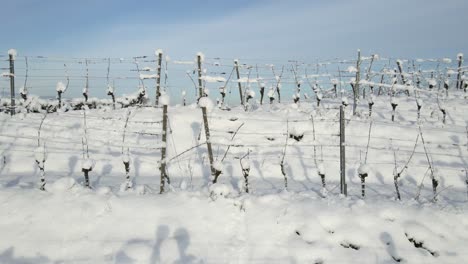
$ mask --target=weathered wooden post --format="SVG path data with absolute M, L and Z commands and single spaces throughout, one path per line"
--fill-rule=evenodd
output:
M 10 72 L 10 83 L 11 101 L 10 112 L 11 116 L 15 115 L 15 78 L 14 63 L 16 55 L 16 50 L 12 49 L 11 48 L 8 52 L 9 56 Z
M 345 176 L 345 119 L 344 108 L 342 104 L 340 107 L 340 177 L 340 184 L 341 194 L 343 194 L 347 197 L 347 188 Z
M 198 53 L 197 56 L 197 61 L 198 71 L 197 69 L 198 75 L 198 79 L 199 91 L 199 95 L 198 100 L 202 97 L 204 96 L 202 84 L 202 72 L 201 65 L 202 57 L 202 53 Z
M 221 171 L 219 171 L 215 170 L 214 165 L 214 161 L 212 148 L 210 138 L 210 133 L 208 121 L 207 112 L 207 107 L 205 104 L 201 104 L 200 106 L 202 110 L 202 111 L 204 126 L 206 141 L 208 152 L 210 167 L 211 174 L 214 178 L 213 179 L 213 183 L 216 183 L 218 178 L 221 173 Z M 204 98 L 205 100 L 209 100 L 208 98 Z
M 167 127 L 167 114 L 168 106 L 167 102 L 163 102 L 163 121 L 162 126 L 163 124 L 162 133 L 162 143 L 163 143 L 161 151 L 160 172 L 160 191 L 161 195 L 163 193 L 165 188 L 165 181 L 167 177 L 166 168 L 166 157 Z
M 221 171 L 217 171 L 214 167 L 214 161 L 212 147 L 210 139 L 210 133 L 207 114 L 207 108 L 209 100 L 208 98 L 202 98 L 203 96 L 202 82 L 201 75 L 202 72 L 201 67 L 201 58 L 202 54 L 198 52 L 197 57 L 198 72 L 199 86 L 199 93 L 200 93 L 199 104 L 202 110 L 202 114 L 203 118 L 205 134 L 206 141 L 208 152 L 209 159 L 210 163 L 210 169 L 211 173 L 214 178 L 212 183 L 216 183 L 218 177 L 221 173 Z M 201 100 L 202 100 L 203 99 L 208 101 L 200 101 Z
M 157 73 L 156 80 L 156 92 L 155 105 L 158 106 L 159 104 L 159 98 L 161 95 L 160 88 L 161 76 L 161 68 L 163 51 L 160 49 L 159 48 L 156 52 L 156 54 L 158 57 Z
M 244 99 L 242 90 L 242 86 L 240 81 L 240 77 L 238 61 L 237 59 L 235 60 L 234 61 L 237 76 L 237 80 L 238 84 L 239 92 L 241 103 L 242 106 L 244 106 Z
M 458 62 L 458 66 L 457 83 L 457 89 L 462 89 L 461 75 L 462 69 L 461 69 L 463 61 L 463 54 L 461 53 L 460 52 L 457 56 Z
M 83 90 L 83 95 L 85 99 L 85 100 L 84 104 L 86 105 L 88 101 L 89 84 L 89 74 L 88 61 L 86 58 L 85 62 L 86 66 L 86 84 L 84 89 Z
M 359 85 L 360 79 L 360 74 L 361 56 L 361 52 L 359 48 L 358 51 L 358 57 L 356 67 L 356 75 L 354 89 L 354 98 L 353 111 L 353 115 L 356 115 L 357 103 L 357 102 L 360 92 L 359 88 L 360 89 Z

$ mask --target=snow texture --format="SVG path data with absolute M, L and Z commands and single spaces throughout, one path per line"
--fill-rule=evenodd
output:
M 219 82 L 226 82 L 226 79 L 224 77 L 220 76 L 213 76 L 203 75 L 205 76 L 201 76 L 200 79 L 210 83 Z
M 49 114 L 41 129 L 41 142 L 47 142 L 46 192 L 37 189 L 40 172 L 36 164 L 37 132 L 44 111 L 41 107 L 47 100 L 38 98 L 25 102 L 18 101 L 18 114 L 12 118 L 8 113 L 0 113 L 2 150 L 0 173 L 0 218 L 0 263 L 304 263 L 398 263 L 466 263 L 468 238 L 468 208 L 465 177 L 467 151 L 466 122 L 468 107 L 463 91 L 451 89 L 449 96 L 443 98 L 449 117 L 444 125 L 440 119 L 436 91 L 429 91 L 425 82 L 415 96 L 425 102 L 418 119 L 416 111 L 415 97 L 397 92 L 400 118 L 391 123 L 390 103 L 391 97 L 385 92 L 374 98 L 372 135 L 366 163 L 374 176 L 366 178 L 366 198 L 361 198 L 361 184 L 358 173 L 362 152 L 366 148 L 369 123 L 366 100 L 359 100 L 356 117 L 346 108 L 346 178 L 348 189 L 348 197 L 340 195 L 339 164 L 338 109 L 341 99 L 351 95 L 348 89 L 338 98 L 323 96 L 323 107 L 317 109 L 311 99 L 293 107 L 288 103 L 259 106 L 251 111 L 236 106 L 227 111 L 215 107 L 209 117 L 214 155 L 220 159 L 229 145 L 233 145 L 223 162 L 225 169 L 215 185 L 210 185 L 211 181 L 206 145 L 191 148 L 205 141 L 200 109 L 195 105 L 170 107 L 172 135 L 168 139 L 168 173 L 172 183 L 163 195 L 158 193 L 160 180 L 156 164 L 160 157 L 161 109 L 153 107 L 100 108 L 87 110 L 88 143 L 89 153 L 96 162 L 89 176 L 93 190 L 76 183 L 84 180 L 81 169 L 83 116 L 81 111 L 71 111 Z M 407 163 L 421 128 L 438 183 L 437 202 L 433 200 L 432 181 L 423 145 L 419 139 L 415 153 L 397 183 L 401 193 L 401 200 L 396 200 L 393 174 L 395 163 L 393 152 L 395 148 L 398 171 Z M 125 142 L 134 163 L 135 186 L 131 191 L 121 192 L 119 186 L 126 180 L 121 156 L 123 128 L 127 109 L 132 111 Z M 239 159 L 250 150 L 249 194 L 238 184 L 244 181 Z M 289 118 L 291 128 L 298 123 L 305 131 L 302 141 L 289 140 L 285 149 L 286 122 Z M 288 188 L 284 189 L 284 180 L 280 166 L 284 150 Z M 36 104 L 42 113 L 26 112 L 25 104 Z M 325 189 L 315 171 L 327 173 Z M 311 115 L 313 115 L 316 138 L 312 137 Z M 232 134 L 243 122 L 243 126 L 233 141 Z M 0 98 L 1 106 L 7 106 L 8 98 Z M 313 153 L 313 146 L 319 146 L 316 158 Z M 177 154 L 190 150 L 171 161 Z M 75 100 L 83 104 L 83 97 Z
M 154 79 L 158 78 L 158 74 L 144 74 L 140 73 L 139 76 L 139 77 L 141 80 L 148 79 Z

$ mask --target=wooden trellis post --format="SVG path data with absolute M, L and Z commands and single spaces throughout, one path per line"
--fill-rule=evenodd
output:
M 214 168 L 214 161 L 212 147 L 210 139 L 210 133 L 207 114 L 207 107 L 203 105 L 204 106 L 201 106 L 203 118 L 205 134 L 208 153 L 210 164 L 210 168 L 211 174 L 214 178 L 212 183 L 216 183 L 219 175 Z M 201 56 L 199 53 L 197 56 L 198 75 L 198 79 L 200 98 L 203 97 L 202 78 L 201 80 L 202 75 L 201 62 Z
M 461 75 L 462 69 L 461 69 L 463 61 L 463 54 L 461 53 L 457 55 L 458 63 L 458 69 L 457 80 L 457 84 L 456 88 L 458 89 L 462 89 Z
M 202 82 L 202 77 L 201 60 L 201 54 L 198 54 L 197 57 L 198 75 L 199 94 L 199 100 L 204 95 L 203 91 Z
M 214 168 L 214 161 L 212 147 L 210 139 L 210 133 L 207 114 L 207 109 L 204 105 L 202 108 L 201 106 L 202 111 L 204 126 L 206 141 L 208 153 L 209 158 L 211 175 L 215 178 L 213 178 L 213 183 L 216 183 L 219 175 Z
M 240 80 L 240 76 L 239 69 L 238 60 L 234 60 L 235 67 L 236 71 L 238 84 L 239 92 L 240 97 L 241 105 L 244 106 L 244 99 L 242 91 L 242 86 Z
M 361 53 L 359 49 L 358 51 L 358 57 L 356 66 L 357 72 L 356 70 L 356 75 L 354 89 L 354 98 L 353 111 L 353 115 L 356 115 L 357 103 L 357 102 L 360 92 L 359 81 L 360 83 L 360 73 L 361 57 Z
M 9 56 L 10 72 L 10 83 L 11 101 L 10 112 L 11 116 L 15 115 L 15 75 L 14 66 L 15 54 L 12 54 L 16 51 L 11 51 L 13 52 L 9 52 Z
M 160 193 L 163 193 L 165 188 L 165 181 L 168 177 L 166 171 L 166 158 L 167 130 L 167 115 L 168 105 L 164 103 L 163 108 L 163 121 L 162 126 L 163 124 L 162 133 L 162 141 L 163 145 L 161 151 L 160 172 Z
M 347 188 L 345 174 L 345 122 L 345 117 L 343 105 L 341 105 L 340 108 L 340 184 L 341 194 L 343 194 L 347 197 Z
M 158 106 L 159 104 L 159 98 L 161 95 L 160 89 L 161 75 L 162 56 L 163 54 L 162 49 L 157 51 L 158 57 L 157 73 L 156 80 L 156 94 L 155 105 Z

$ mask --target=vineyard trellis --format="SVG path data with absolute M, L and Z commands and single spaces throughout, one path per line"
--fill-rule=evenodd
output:
M 165 192 L 165 183 L 170 184 L 168 171 L 174 162 L 190 161 L 201 154 L 206 143 L 212 183 L 216 183 L 225 172 L 222 161 L 239 162 L 245 182 L 245 191 L 256 189 L 251 179 L 255 173 L 250 164 L 259 157 L 279 166 L 287 186 L 287 162 L 314 160 L 312 167 L 321 178 L 323 190 L 327 181 L 335 182 L 340 179 L 340 193 L 347 194 L 346 181 L 349 177 L 348 167 L 359 167 L 359 174 L 368 177 L 370 172 L 366 166 L 382 165 L 395 167 L 395 186 L 397 198 L 401 199 L 397 180 L 408 167 L 430 168 L 434 190 L 433 200 L 439 195 L 436 182 L 441 168 L 448 173 L 465 172 L 468 166 L 465 157 L 468 146 L 458 138 L 468 137 L 466 120 L 452 120 L 450 125 L 446 126 L 447 106 L 450 91 L 459 95 L 465 93 L 468 86 L 462 54 L 458 54 L 455 63 L 448 59 L 431 59 L 413 60 L 381 58 L 375 54 L 362 58 L 359 50 L 357 60 L 332 60 L 313 63 L 300 63 L 296 60 L 279 65 L 252 63 L 248 59 L 208 58 L 198 53 L 195 60 L 171 60 L 159 49 L 154 60 L 149 55 L 130 58 L 66 58 L 39 56 L 19 56 L 12 50 L 8 57 L 9 71 L 1 75 L 10 81 L 10 100 L 1 97 L 1 111 L 8 114 L 36 112 L 57 114 L 53 119 L 84 119 L 84 136 L 80 139 L 52 134 L 48 138 L 44 136 L 46 130 L 66 132 L 71 127 L 42 118 L 38 135 L 28 134 L 0 133 L 1 145 L 8 145 L 8 140 L 18 141 L 13 148 L 3 147 L 2 153 L 27 153 L 32 151 L 25 142 L 42 140 L 43 144 L 36 161 L 42 173 L 46 173 L 44 166 L 46 159 L 45 152 L 59 154 L 85 153 L 82 166 L 85 178 L 95 164 L 88 163 L 89 153 L 99 153 L 99 148 L 109 148 L 107 155 L 114 153 L 111 148 L 120 148 L 126 175 L 125 189 L 130 189 L 130 155 L 142 156 L 142 160 L 149 161 L 156 151 L 162 151 L 158 166 L 160 173 L 160 193 Z M 176 90 L 176 78 L 169 79 L 169 67 L 194 86 L 192 100 L 198 102 L 202 111 L 198 138 L 204 130 L 206 141 L 188 146 L 180 153 L 169 151 L 169 141 L 173 141 L 167 95 L 178 101 L 179 96 L 185 101 L 186 89 Z M 256 110 L 262 109 L 262 100 L 254 102 L 253 83 L 257 84 L 263 98 L 264 89 L 269 90 L 270 106 L 263 106 L 270 115 L 255 116 Z M 116 96 L 118 90 L 114 83 L 119 80 L 135 84 L 138 89 L 131 95 Z M 24 121 L 20 118 L 5 119 L 4 127 L 11 125 L 28 128 L 37 122 L 33 114 Z M 381 103 L 374 106 L 377 96 L 389 98 L 388 109 L 392 119 L 373 118 L 372 113 L 385 112 Z M 430 125 L 430 131 L 450 134 L 458 139 L 445 141 L 423 138 L 428 131 L 421 124 Z M 281 118 L 275 119 L 275 111 L 279 111 L 291 102 L 303 114 L 298 118 L 278 114 Z M 397 111 L 416 101 L 417 116 L 401 118 Z M 402 130 L 412 134 L 410 138 L 382 134 L 371 135 L 371 131 Z M 58 93 L 58 98 L 45 100 L 32 95 L 31 91 L 43 91 L 50 87 L 57 87 L 44 95 Z M 61 99 L 66 92 L 76 91 L 79 84 L 84 84 L 83 99 L 73 98 Z M 390 150 L 392 157 L 383 162 L 367 156 L 369 151 L 385 157 L 389 151 L 388 142 L 399 147 Z M 421 121 L 422 100 L 433 104 L 430 118 Z M 323 163 L 340 168 L 339 177 L 325 176 Z M 135 116 L 138 111 L 147 111 L 149 115 L 161 115 L 161 120 L 144 119 L 136 121 Z M 102 86 L 111 99 L 93 98 L 88 95 Z M 235 92 L 238 87 L 242 111 L 228 112 L 236 107 L 235 99 L 228 96 Z M 455 166 L 445 166 L 432 157 L 462 160 Z M 20 99 L 15 98 L 15 80 L 24 80 Z M 155 102 L 151 102 L 149 95 L 151 91 L 145 82 L 155 80 Z M 121 144 L 115 142 L 115 138 L 102 139 L 102 134 L 120 134 L 123 139 Z M 222 99 L 213 104 L 210 98 L 212 89 L 219 90 Z M 138 142 L 147 137 L 158 137 L 158 144 Z M 315 100 L 304 92 L 303 83 L 308 85 L 315 96 Z M 265 130 L 248 130 L 249 125 L 261 123 Z M 410 160 L 425 158 L 428 164 L 413 164 Z M 366 96 L 369 111 L 359 111 Z M 115 116 L 123 108 L 130 109 L 123 118 Z M 352 112 L 347 109 L 348 96 L 353 96 Z M 132 135 L 136 141 L 132 144 L 126 141 L 126 135 Z M 15 66 L 20 59 L 24 59 L 24 66 Z M 284 101 L 285 95 L 291 95 L 292 102 Z M 357 130 L 368 126 L 368 134 Z M 91 68 L 98 65 L 105 65 L 106 69 Z M 230 79 L 235 69 L 237 79 Z M 161 82 L 163 64 L 165 80 Z M 94 120 L 95 126 L 91 125 L 85 120 Z M 153 130 L 148 129 L 156 125 L 163 125 Z M 50 86 L 53 79 L 59 84 Z M 90 108 L 98 108 L 97 112 L 89 111 Z M 257 74 L 250 74 L 254 66 Z M 397 168 L 398 164 L 407 164 L 402 168 Z M 103 79 L 103 84 L 92 84 Z M 361 178 L 364 197 L 364 179 Z M 416 135 L 422 142 L 413 140 Z M 38 67 L 43 64 L 56 66 Z M 441 122 L 437 110 L 442 113 Z M 364 162 L 361 156 L 364 150 L 365 156 Z M 103 127 L 99 122 L 110 124 Z M 291 153 L 297 149 L 301 154 Z M 24 70 L 24 76 L 17 73 Z M 153 68 L 145 64 L 155 64 Z M 114 128 L 118 123 L 122 128 Z M 113 67 L 116 75 L 111 74 Z M 43 71 L 50 73 L 37 74 Z

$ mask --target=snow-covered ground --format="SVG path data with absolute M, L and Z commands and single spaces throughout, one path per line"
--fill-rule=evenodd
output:
M 324 98 L 318 108 L 314 102 L 303 101 L 299 104 L 251 104 L 246 112 L 243 107 L 234 107 L 230 112 L 210 107 L 208 116 L 216 168 L 223 169 L 217 184 L 212 185 L 201 109 L 195 104 L 187 106 L 169 106 L 168 159 L 168 173 L 171 183 L 164 194 L 159 194 L 162 125 L 162 110 L 158 108 L 96 109 L 84 111 L 49 113 L 20 113 L 13 117 L 2 114 L 0 137 L 2 160 L 0 167 L 0 263 L 356 263 L 464 263 L 468 258 L 465 248 L 468 241 L 468 188 L 466 174 L 468 151 L 467 111 L 466 96 L 461 92 L 451 91 L 450 96 L 442 101 L 447 114 L 445 125 L 434 93 L 421 92 L 422 108 L 418 122 L 416 100 L 403 93 L 393 100 L 386 96 L 375 97 L 371 119 L 366 99 L 360 102 L 357 115 L 352 117 L 352 104 L 346 108 L 346 178 L 348 186 L 348 197 L 340 196 L 339 141 L 339 98 Z M 38 189 L 41 172 L 35 161 L 45 156 L 45 192 Z M 125 192 L 126 177 L 124 163 L 129 157 L 132 188 Z M 398 182 L 402 200 L 397 200 L 394 182 L 394 171 L 400 172 L 407 164 Z M 91 190 L 81 186 L 84 179 L 82 169 L 90 169 Z M 366 173 L 366 197 L 362 199 L 360 174 Z M 249 168 L 249 194 L 245 192 L 243 169 Z M 395 122 L 391 121 L 391 102 L 397 103 Z M 287 181 L 286 189 L 281 168 L 282 160 Z M 434 198 L 432 179 L 438 183 Z M 325 188 L 319 174 L 325 174 Z

